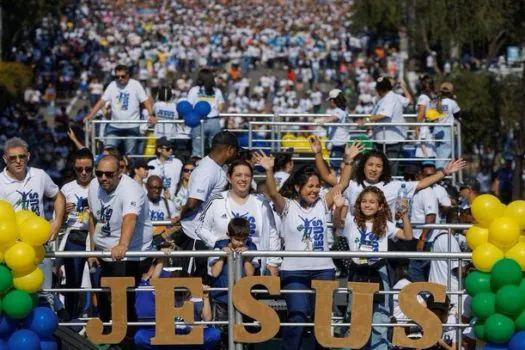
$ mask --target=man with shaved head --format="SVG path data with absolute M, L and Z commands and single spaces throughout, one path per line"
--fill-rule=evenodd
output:
M 91 240 L 91 250 L 111 252 L 111 257 L 101 259 L 93 258 L 88 259 L 90 266 L 99 265 L 101 270 L 101 277 L 122 277 L 129 276 L 134 277 L 137 285 L 140 279 L 140 260 L 145 258 L 125 257 L 127 251 L 141 251 L 150 249 L 152 240 L 152 227 L 149 217 L 149 208 L 146 194 L 141 186 L 129 176 L 122 174 L 118 158 L 112 155 L 102 157 L 96 167 L 95 174 L 96 178 L 90 183 L 88 194 L 89 208 L 91 209 L 89 229 Z M 106 322 L 110 320 L 111 301 L 109 293 L 99 293 L 98 299 L 101 319 Z M 129 321 L 136 321 L 136 315 L 134 307 L 134 292 L 127 297 Z
M 162 196 L 163 188 L 163 180 L 158 175 L 153 175 L 148 178 L 146 185 L 148 201 L 149 201 L 149 217 L 152 222 L 157 221 L 175 220 L 175 208 L 173 202 Z M 154 240 L 154 245 L 157 246 L 165 241 L 170 241 L 172 240 L 171 236 L 176 230 L 175 226 L 166 226 L 155 226 L 153 229 Z

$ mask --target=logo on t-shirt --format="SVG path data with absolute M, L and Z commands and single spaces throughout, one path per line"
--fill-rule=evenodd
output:
M 21 198 L 15 203 L 15 207 L 23 209 L 30 210 L 35 213 L 35 214 L 40 215 L 39 201 L 39 194 L 35 192 L 32 192 L 32 190 L 27 191 L 29 192 L 21 191 L 15 191 L 20 194 Z
M 356 237 L 354 241 L 357 246 L 359 251 L 374 252 L 379 251 L 379 241 L 377 235 L 373 232 L 367 232 L 365 228 L 365 230 L 358 229 L 359 237 Z M 370 258 L 368 259 L 362 259 L 362 262 L 367 262 L 365 261 L 372 262 L 379 260 L 375 258 Z
M 304 251 L 324 251 L 324 229 L 322 220 L 314 217 L 313 219 L 303 218 L 300 216 L 298 217 L 304 222 L 296 228 L 298 231 L 303 233 L 301 241 L 305 246 Z
M 153 210 L 150 209 L 150 220 L 153 221 L 161 221 L 165 219 L 165 214 L 163 211 L 159 211 Z
M 110 207 L 111 206 L 104 206 L 101 202 L 101 209 L 96 214 L 100 217 L 100 221 L 106 224 L 102 227 L 101 231 L 101 235 L 102 233 L 105 237 L 109 237 L 111 233 L 111 229 L 109 221 L 110 221 L 113 211 Z
M 172 179 L 169 177 L 164 176 L 162 179 L 163 181 L 163 185 L 164 189 L 168 189 L 170 188 Z
M 125 111 L 127 111 L 129 106 L 129 98 L 130 94 L 129 93 L 124 91 L 120 91 L 117 100 L 120 105 L 120 110 Z
M 249 237 L 251 237 L 255 234 L 256 230 L 256 221 L 254 217 L 248 213 L 248 212 L 244 214 L 236 213 L 232 211 L 232 216 L 235 218 L 239 217 L 242 218 L 246 219 L 249 222 L 250 226 L 250 230 Z

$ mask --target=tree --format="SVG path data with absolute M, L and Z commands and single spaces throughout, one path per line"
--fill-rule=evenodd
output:
M 30 66 L 15 62 L 4 62 L 0 61 L 0 110 L 2 110 L 8 102 L 21 96 L 25 89 L 30 86 L 32 79 L 32 70 Z

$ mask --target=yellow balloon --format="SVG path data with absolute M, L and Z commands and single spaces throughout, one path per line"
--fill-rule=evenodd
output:
M 520 235 L 519 240 L 519 242 L 525 242 L 525 235 Z
M 475 249 L 472 254 L 472 260 L 475 267 L 479 270 L 483 272 L 490 272 L 493 266 L 496 262 L 504 257 L 503 251 L 494 245 L 490 243 L 485 243 Z
M 0 200 L 0 221 L 13 221 L 15 218 L 15 213 L 13 208 L 10 203 L 4 200 Z
M 473 250 L 477 248 L 479 246 L 483 244 L 488 242 L 489 232 L 490 231 L 486 228 L 481 227 L 477 225 L 473 225 L 467 230 L 466 234 L 466 238 L 468 246 Z
M 525 271 L 525 242 L 518 242 L 518 243 L 508 250 L 505 255 L 506 257 L 514 260 L 518 263 L 519 263 L 522 269 L 522 271 Z
M 14 271 L 26 271 L 32 267 L 34 263 L 36 256 L 34 248 L 30 245 L 24 242 L 18 242 L 12 246 L 5 252 L 4 257 L 6 264 Z
M 15 213 L 16 221 L 19 226 L 26 220 L 31 217 L 37 216 L 35 213 L 29 210 L 25 209 L 18 211 Z
M 51 235 L 51 226 L 49 222 L 45 219 L 38 216 L 28 218 L 22 223 L 20 227 L 20 237 L 22 241 L 27 243 L 33 246 L 37 246 L 42 245 L 48 241 Z
M 506 208 L 504 214 L 506 216 L 512 218 L 517 222 L 520 227 L 521 230 L 525 230 L 525 200 L 518 200 L 511 202 Z
M 483 227 L 489 227 L 493 220 L 503 215 L 504 208 L 498 198 L 492 195 L 488 194 L 484 194 L 475 198 L 471 205 L 472 213 L 476 221 Z
M 13 272 L 13 286 L 18 289 L 25 291 L 29 293 L 34 293 L 38 291 L 41 287 L 44 281 L 44 274 L 42 270 L 37 267 L 32 271 L 28 273 L 20 272 Z
M 500 217 L 493 220 L 489 228 L 489 242 L 495 245 L 501 249 L 506 250 L 510 248 L 518 242 L 520 234 L 519 226 L 516 221 L 511 218 L 507 217 Z
M 35 251 L 35 257 L 34 264 L 37 265 L 44 259 L 46 251 L 45 250 L 44 246 L 35 246 L 37 247 L 33 247 Z
M 18 236 L 18 225 L 17 225 L 15 220 L 0 220 L 0 245 L 4 246 L 9 245 L 11 245 L 15 243 Z

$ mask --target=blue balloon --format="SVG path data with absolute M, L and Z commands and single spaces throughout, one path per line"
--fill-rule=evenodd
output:
M 58 323 L 59 321 L 57 315 L 48 307 L 35 307 L 31 312 L 24 321 L 24 327 L 36 333 L 39 337 L 44 338 L 50 338 L 54 333 L 58 327 Z
M 43 350 L 56 350 L 58 349 L 58 345 L 56 341 L 53 339 L 42 339 L 40 342 L 40 349 Z
M 486 343 L 482 350 L 509 350 L 509 348 L 505 345 L 507 344 Z
M 0 315 L 0 338 L 6 338 L 10 336 L 16 329 L 19 323 L 19 320 L 16 320 L 11 318 L 4 314 L 5 315 Z
M 185 115 L 184 116 L 184 123 L 189 127 L 193 128 L 199 126 L 201 122 L 201 119 L 199 115 L 194 111 L 193 111 Z
M 210 113 L 211 109 L 211 105 L 206 101 L 200 101 L 198 102 L 197 102 L 194 108 L 194 110 L 199 116 L 204 117 L 206 116 Z
M 243 132 L 238 134 L 237 133 L 237 138 L 239 146 L 242 147 L 248 147 L 249 145 L 249 135 L 247 132 Z
M 525 349 L 525 331 L 519 331 L 521 332 L 514 333 L 508 345 L 509 350 L 518 350 Z
M 0 350 L 9 350 L 8 348 L 7 341 L 3 339 L 0 338 Z
M 24 329 L 20 329 L 11 336 L 8 341 L 8 345 L 9 349 L 37 350 L 40 350 L 40 340 L 37 334 L 30 330 Z
M 192 111 L 193 111 L 193 107 L 191 103 L 189 101 L 183 100 L 179 102 L 178 102 L 176 106 L 177 113 L 181 116 L 183 116 L 183 117 Z

